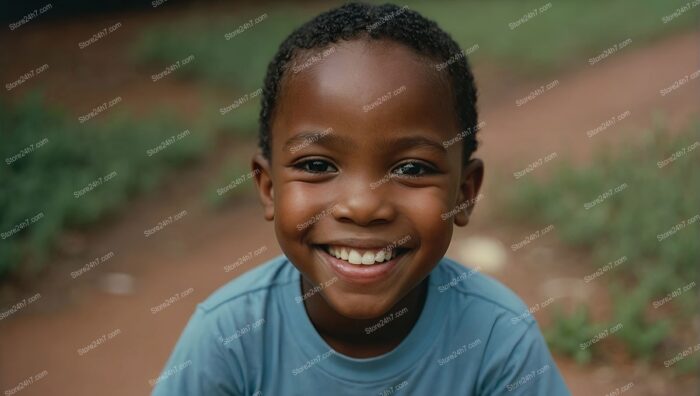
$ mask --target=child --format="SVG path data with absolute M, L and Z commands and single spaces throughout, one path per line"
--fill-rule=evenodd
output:
M 475 157 L 477 124 L 476 89 L 467 59 L 453 40 L 433 22 L 404 7 L 351 3 L 320 15 L 289 35 L 269 65 L 263 91 L 259 151 L 251 161 L 266 220 L 273 221 L 283 254 L 228 283 L 199 305 L 177 344 L 153 393 L 159 395 L 569 395 L 536 323 L 521 300 L 499 282 L 444 257 L 455 225 L 466 226 L 482 183 L 483 163 Z

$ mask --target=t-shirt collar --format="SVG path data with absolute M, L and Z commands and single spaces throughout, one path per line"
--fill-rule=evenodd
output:
M 426 352 L 437 340 L 444 323 L 446 305 L 441 303 L 442 299 L 436 285 L 444 283 L 442 279 L 443 272 L 439 270 L 442 259 L 429 275 L 429 282 L 426 300 L 418 319 L 409 333 L 397 347 L 386 353 L 372 358 L 356 358 L 334 351 L 315 329 L 299 296 L 301 296 L 300 273 L 291 263 L 287 261 L 294 271 L 293 281 L 287 284 L 280 296 L 284 323 L 290 324 L 289 328 L 302 352 L 310 361 L 319 362 L 315 366 L 332 376 L 354 382 L 374 383 L 392 379 L 411 368 L 418 361 L 426 356 Z

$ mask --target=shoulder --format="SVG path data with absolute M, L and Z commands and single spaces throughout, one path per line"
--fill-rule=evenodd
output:
M 224 306 L 231 307 L 229 303 L 238 300 L 254 297 L 262 297 L 267 295 L 276 288 L 290 283 L 294 281 L 294 269 L 288 259 L 283 255 L 279 255 L 233 279 L 215 291 L 197 306 L 206 313 L 215 312 Z
M 280 255 L 230 281 L 211 294 L 207 299 L 199 304 L 187 323 L 167 363 L 163 374 L 152 382 L 157 385 L 154 395 L 179 395 L 202 394 L 210 395 L 243 394 L 248 365 L 245 352 L 246 345 L 256 351 L 262 350 L 264 343 L 263 326 L 266 322 L 266 316 L 273 301 L 272 296 L 277 288 L 294 280 L 294 269 L 284 255 Z M 246 342 L 242 342 L 243 335 Z
M 467 345 L 471 348 L 474 344 L 474 352 L 480 351 L 477 378 L 478 394 L 501 395 L 524 395 L 537 394 L 570 395 L 553 360 L 531 311 L 515 293 L 496 279 L 480 272 L 478 268 L 468 268 L 451 259 L 445 257 L 434 272 L 435 276 L 431 280 L 450 309 L 448 323 L 452 324 L 452 334 L 459 338 L 466 334 L 467 340 L 479 340 Z
M 440 293 L 449 295 L 460 306 L 467 306 L 471 309 L 485 312 L 491 315 L 507 317 L 511 322 L 522 322 L 527 326 L 535 322 L 529 313 L 526 304 L 510 289 L 494 278 L 481 272 L 480 267 L 469 268 L 445 256 L 439 264 L 435 276 L 431 281 Z

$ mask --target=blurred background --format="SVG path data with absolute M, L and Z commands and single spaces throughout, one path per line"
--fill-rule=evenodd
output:
M 256 145 L 259 90 L 267 64 L 284 37 L 304 21 L 340 2 L 206 1 L 75 1 L 68 5 L 46 0 L 2 4 L 0 75 L 0 249 L 0 389 L 7 395 L 148 395 L 195 305 L 227 281 L 281 253 L 254 193 L 249 162 Z M 700 83 L 700 1 L 510 1 L 405 1 L 400 3 L 437 21 L 467 52 L 477 80 L 481 121 L 479 156 L 487 166 L 484 195 L 468 228 L 457 228 L 447 255 L 501 280 L 523 298 L 540 324 L 563 375 L 575 395 L 618 394 L 651 395 L 700 394 Z

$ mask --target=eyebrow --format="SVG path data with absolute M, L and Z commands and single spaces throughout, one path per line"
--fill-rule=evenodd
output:
M 443 154 L 447 154 L 447 149 L 440 143 L 422 135 L 414 135 L 412 136 L 406 136 L 395 139 L 387 139 L 386 144 L 396 150 L 408 149 L 409 148 L 421 147 L 431 149 Z
M 290 150 L 293 148 L 301 146 L 308 146 L 313 144 L 317 144 L 325 146 L 348 146 L 352 144 L 350 139 L 345 137 L 336 135 L 331 132 L 323 132 L 314 131 L 310 132 L 304 132 L 296 135 L 287 140 L 284 146 L 284 150 Z
M 315 144 L 326 146 L 353 147 L 352 139 L 331 133 L 313 132 L 304 132 L 296 135 L 287 140 L 284 146 L 286 150 L 302 145 L 307 146 Z M 394 150 L 402 150 L 419 147 L 426 148 L 436 151 L 441 154 L 447 154 L 447 149 L 440 143 L 422 135 L 414 135 L 412 136 L 404 136 L 394 139 L 384 139 L 383 143 Z

